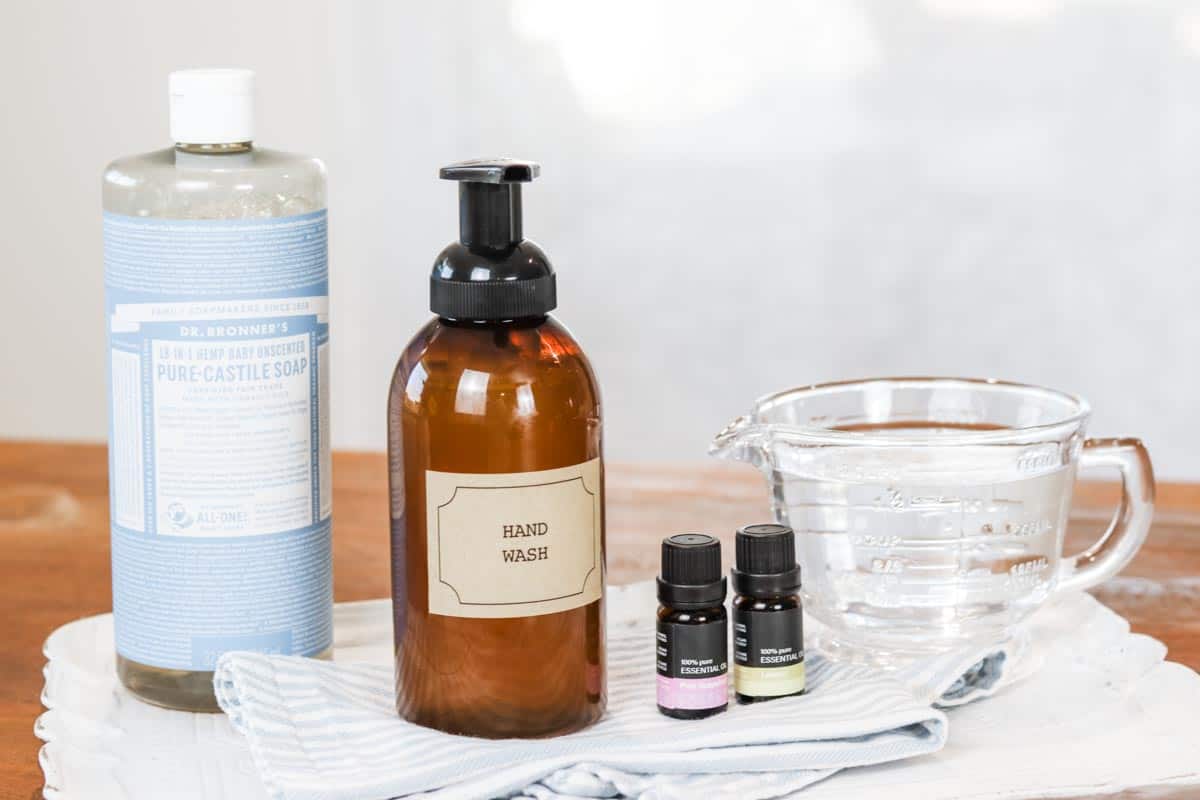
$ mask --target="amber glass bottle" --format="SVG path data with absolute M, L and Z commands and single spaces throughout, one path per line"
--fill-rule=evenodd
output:
M 459 734 L 497 738 L 553 736 L 575 730 L 599 719 L 605 704 L 603 601 L 604 571 L 603 483 L 600 404 L 595 377 L 577 342 L 547 312 L 555 306 L 555 276 L 546 256 L 521 233 L 520 184 L 538 175 L 535 163 L 502 161 L 467 162 L 442 169 L 442 177 L 460 181 L 460 242 L 448 246 L 436 261 L 431 284 L 431 308 L 437 316 L 418 332 L 398 362 L 389 397 L 389 450 L 398 713 L 413 722 Z

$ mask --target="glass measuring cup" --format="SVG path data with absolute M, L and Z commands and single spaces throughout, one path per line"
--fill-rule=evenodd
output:
M 1083 399 L 1049 389 L 990 380 L 899 378 L 827 384 L 782 391 L 759 400 L 751 413 L 732 422 L 713 442 L 709 452 L 721 458 L 748 462 L 760 468 L 769 482 L 774 517 L 795 529 L 806 610 L 823 626 L 817 646 L 834 657 L 886 666 L 962 645 L 1008 639 L 1020 623 L 1056 590 L 1088 588 L 1118 573 L 1132 558 L 1148 533 L 1154 505 L 1154 479 L 1147 451 L 1137 439 L 1083 439 L 1090 408 Z M 1074 481 L 1078 467 L 1116 467 L 1123 481 L 1122 501 L 1104 535 L 1084 553 L 1063 558 L 1062 548 Z

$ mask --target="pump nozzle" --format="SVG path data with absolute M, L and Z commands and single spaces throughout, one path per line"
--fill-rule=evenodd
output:
M 540 174 L 540 165 L 531 161 L 497 158 L 463 161 L 440 168 L 439 178 L 459 182 L 460 239 L 444 249 L 435 263 L 431 277 L 430 308 L 438 315 L 450 319 L 476 321 L 508 320 L 543 316 L 556 307 L 556 281 L 552 265 L 540 247 L 523 236 L 521 192 L 521 183 L 530 182 Z
M 439 174 L 441 179 L 469 182 L 496 184 L 530 182 L 540 175 L 540 164 L 535 162 L 503 158 L 495 159 L 474 159 L 455 163 L 441 168 Z
M 534 162 L 502 158 L 463 161 L 441 168 L 439 178 L 460 182 L 460 241 L 467 247 L 498 250 L 507 248 L 522 241 L 523 233 L 520 183 L 531 181 L 540 174 L 540 165 Z

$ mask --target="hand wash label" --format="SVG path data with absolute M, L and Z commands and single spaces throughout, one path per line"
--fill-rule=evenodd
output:
M 601 459 L 597 458 L 578 465 L 560 469 L 510 474 L 473 474 L 427 471 L 426 476 L 428 512 L 429 613 L 456 617 L 503 618 L 548 614 L 580 607 L 599 600 L 602 593 L 602 500 L 600 490 Z

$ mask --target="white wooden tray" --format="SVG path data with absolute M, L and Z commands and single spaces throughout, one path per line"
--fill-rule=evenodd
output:
M 1087 595 L 1067 596 L 1038 614 L 1031 629 L 1040 669 L 986 701 L 951 710 L 949 745 L 936 755 L 878 767 L 845 771 L 803 792 L 805 800 L 886 796 L 891 800 L 955 798 L 1012 798 L 1086 795 L 1161 784 L 1200 783 L 1200 677 L 1190 669 L 1164 661 L 1165 649 L 1156 639 L 1130 634 L 1127 623 Z M 222 716 L 167 711 L 138 702 L 119 685 L 114 671 L 111 614 L 75 621 L 55 631 L 47 640 L 43 703 L 48 710 L 37 720 L 36 733 L 45 743 L 40 754 L 49 800 L 255 800 L 266 797 L 245 743 Z M 388 663 L 392 657 L 390 604 L 386 600 L 337 605 L 335 612 L 335 659 Z M 655 605 L 650 582 L 609 589 L 610 624 L 652 613 Z

